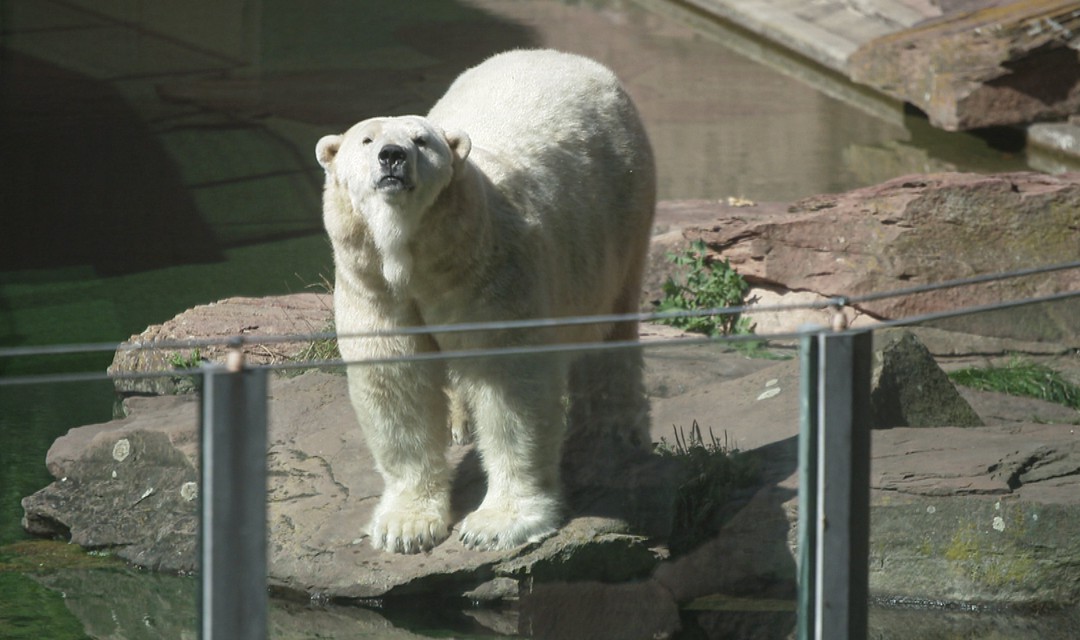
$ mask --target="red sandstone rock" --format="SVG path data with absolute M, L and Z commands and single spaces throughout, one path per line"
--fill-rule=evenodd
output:
M 118 350 L 108 371 L 111 375 L 121 376 L 127 373 L 167 372 L 175 370 L 174 360 L 188 361 L 195 357 L 208 362 L 224 362 L 229 346 L 224 342 L 235 336 L 244 338 L 242 351 L 248 363 L 261 365 L 288 362 L 310 346 L 311 341 L 283 342 L 269 339 L 285 336 L 319 334 L 332 329 L 333 302 L 329 294 L 304 293 L 276 297 L 254 298 L 235 297 L 192 308 L 159 325 L 152 325 L 139 334 L 132 336 L 125 346 L 141 345 L 145 348 Z M 118 377 L 115 381 L 116 389 L 123 393 L 173 393 L 190 390 L 175 377 L 131 378 Z M 177 343 L 215 341 L 213 345 L 196 348 L 177 347 Z
M 1075 46 L 1080 18 L 1080 3 L 1068 0 L 1042 0 L 1034 2 L 981 2 L 978 7 L 967 6 L 907 29 L 878 38 L 863 45 L 848 58 L 848 70 L 852 79 L 913 104 L 926 112 L 932 124 L 952 131 L 1066 118 L 1080 109 L 1080 58 Z
M 1080 174 L 1047 175 L 1034 173 L 990 175 L 944 173 L 898 178 L 885 183 L 840 194 L 815 196 L 798 201 L 785 212 L 747 208 L 734 211 L 703 202 L 698 207 L 717 211 L 717 219 L 710 225 L 690 225 L 683 230 L 686 240 L 702 239 L 721 257 L 726 258 L 753 285 L 832 296 L 852 297 L 963 278 L 1080 260 Z M 878 318 L 895 319 L 945 310 L 1080 290 L 1080 269 L 1070 270 L 914 295 L 853 303 L 854 308 Z M 1080 331 L 1075 304 L 1061 303 L 1021 323 L 1013 319 L 1001 330 L 1028 332 L 1010 335 L 1026 338 L 1074 336 Z

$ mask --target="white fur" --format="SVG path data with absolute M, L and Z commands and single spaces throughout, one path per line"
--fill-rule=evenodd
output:
M 655 177 L 651 150 L 635 110 L 611 71 L 588 59 L 552 51 L 518 51 L 498 55 L 461 75 L 426 117 L 380 118 L 362 121 L 343 135 L 322 138 L 315 152 L 327 175 L 324 204 L 325 223 L 334 247 L 336 323 L 340 335 L 421 325 L 635 312 L 655 202 Z M 453 381 L 455 417 L 468 414 L 488 478 L 488 493 L 479 508 L 460 523 L 461 539 L 470 548 L 508 548 L 550 534 L 560 523 L 559 458 L 567 416 L 563 404 L 572 359 L 549 355 L 349 367 L 350 396 L 387 486 L 369 529 L 374 546 L 405 553 L 429 549 L 449 534 L 449 476 L 444 454 L 449 439 L 447 385 Z M 342 355 L 350 361 L 429 352 L 581 341 L 636 339 L 635 322 L 535 330 L 431 334 L 373 339 L 340 339 Z M 400 171 L 405 179 L 382 189 L 379 155 L 395 144 L 407 153 Z M 640 370 L 608 374 L 626 385 L 627 406 L 639 406 Z

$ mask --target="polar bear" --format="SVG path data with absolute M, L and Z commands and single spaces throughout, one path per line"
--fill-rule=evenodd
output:
M 625 420 L 625 442 L 647 447 L 647 407 L 641 385 L 640 355 L 619 360 L 624 366 L 580 370 L 582 360 L 550 345 L 636 341 L 637 323 L 631 320 L 476 331 L 447 331 L 447 325 L 637 312 L 656 195 L 653 155 L 637 111 L 612 72 L 588 58 L 549 50 L 519 50 L 496 55 L 462 74 L 426 116 L 374 117 L 318 141 L 315 156 L 325 171 L 324 220 L 333 248 L 335 267 L 335 315 L 341 353 L 348 362 L 369 362 L 347 368 L 350 397 L 386 487 L 368 528 L 373 547 L 401 553 L 427 551 L 448 537 L 451 525 L 446 388 L 452 387 L 466 405 L 489 486 L 481 505 L 459 523 L 459 538 L 470 549 L 508 549 L 556 531 L 561 519 L 560 452 L 567 423 L 566 396 L 572 396 L 570 413 L 587 417 L 613 411 L 632 412 Z M 508 354 L 490 358 L 438 357 L 478 349 L 510 349 Z M 590 391 L 570 393 L 568 379 Z M 524 353 L 534 346 L 548 347 L 539 354 Z

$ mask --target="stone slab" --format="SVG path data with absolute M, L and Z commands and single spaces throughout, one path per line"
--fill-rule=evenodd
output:
M 1065 0 L 1042 0 L 1003 4 L 985 3 L 977 9 L 949 14 L 913 27 L 886 34 L 867 42 L 848 58 L 849 77 L 921 108 L 935 126 L 951 131 L 1027 123 L 1044 120 L 1065 120 L 1080 107 L 1080 56 L 1075 49 L 1080 38 L 1073 34 L 1080 24 L 1080 2 Z
M 910 1 L 867 0 L 862 2 L 806 2 L 802 0 L 689 0 L 688 3 L 795 51 L 827 68 L 843 73 L 849 56 L 860 46 L 872 39 L 912 25 L 925 18 L 940 14 L 939 10 L 928 2 Z
M 929 313 L 1080 290 L 1080 270 L 1073 269 L 923 293 L 858 301 L 861 295 L 1041 266 L 1074 263 L 1080 254 L 1080 173 L 1048 175 L 1027 172 L 989 175 L 946 173 L 906 176 L 854 191 L 806 198 L 779 212 L 775 207 L 746 207 L 735 211 L 701 201 L 697 206 L 717 212 L 711 224 L 684 226 L 686 241 L 704 240 L 719 259 L 727 259 L 751 285 L 849 298 L 851 310 L 880 319 L 900 319 Z M 973 315 L 965 321 L 970 333 L 1034 340 L 1076 340 L 1076 297 L 1052 304 Z
M 1066 0 L 1017 1 L 1013 0 L 821 0 L 807 3 L 801 0 L 687 0 L 687 4 L 806 58 L 816 64 L 891 97 L 914 104 L 927 112 L 933 124 L 951 130 L 1008 123 L 1028 125 L 1028 142 L 1075 159 L 1080 153 L 1073 141 L 1080 138 L 1080 126 L 1064 120 L 1076 111 L 1076 90 L 1065 100 L 1051 96 L 1044 100 L 1015 99 L 1022 93 L 1012 89 L 980 91 L 1021 67 L 1025 76 L 1046 76 L 1034 84 L 1061 86 L 1064 76 L 1076 75 L 1074 69 L 1062 74 L 1062 64 L 1040 57 L 1044 53 L 1040 38 L 1052 37 L 1066 44 L 1076 30 L 1069 21 L 1078 3 Z M 990 17 L 983 34 L 1015 23 L 1021 26 L 1017 32 L 1026 44 L 1003 51 L 1003 58 L 980 65 L 964 63 L 949 71 L 929 59 L 900 68 L 896 65 L 920 45 L 912 44 L 928 26 L 943 25 L 960 37 L 974 38 L 966 47 L 973 52 L 983 46 L 972 16 L 981 13 Z M 1035 21 L 1014 17 L 1032 10 L 1049 11 L 1050 20 Z M 924 39 L 928 46 L 939 46 L 943 38 L 931 34 Z M 1043 125 L 1036 121 L 1052 117 L 1062 121 Z M 995 96 L 991 99 L 970 99 L 971 94 Z M 975 72 L 971 82 L 959 76 Z M 1076 60 L 1069 61 L 1070 69 L 1076 68 Z M 961 74 L 951 81 L 949 74 Z

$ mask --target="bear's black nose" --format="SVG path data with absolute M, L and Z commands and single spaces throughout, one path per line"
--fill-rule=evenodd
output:
M 405 149 L 397 145 L 389 144 L 382 147 L 378 154 L 378 159 L 381 166 L 389 168 L 403 164 L 407 157 Z

